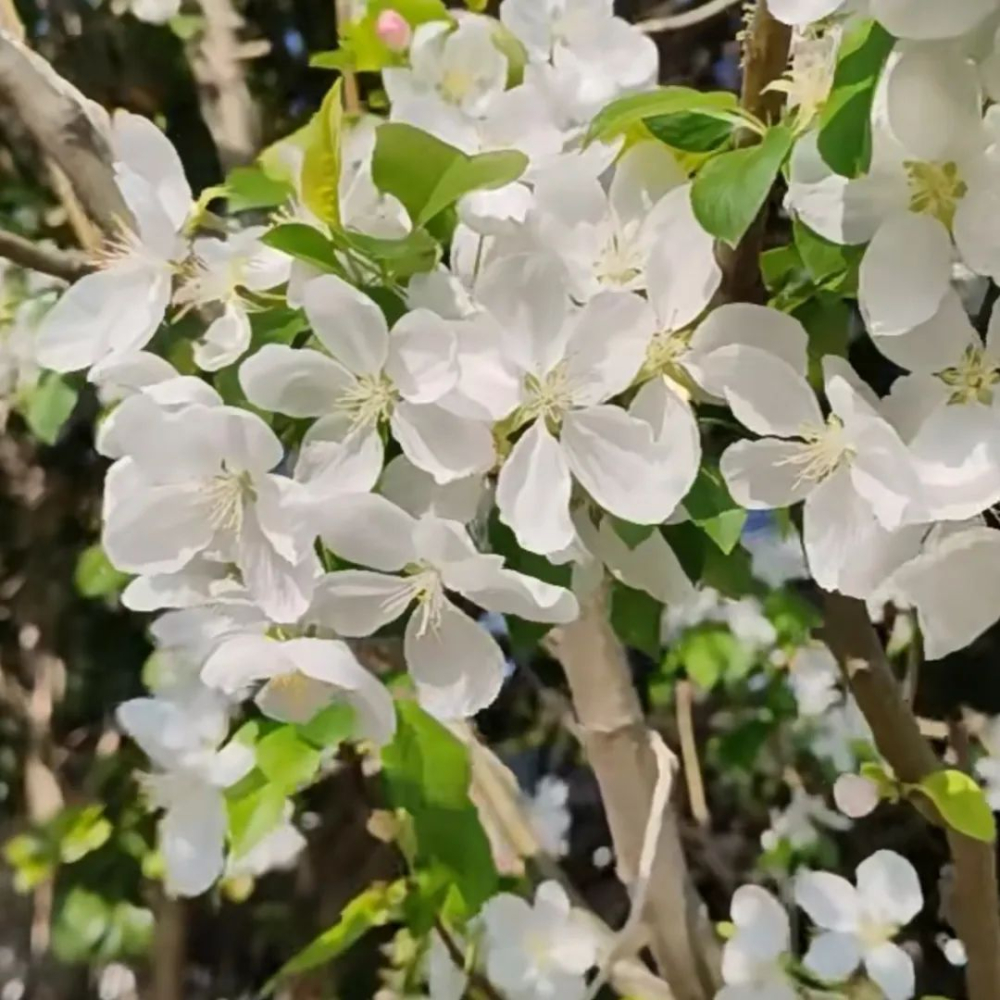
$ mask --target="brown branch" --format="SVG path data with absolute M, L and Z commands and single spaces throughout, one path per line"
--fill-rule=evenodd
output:
M 691 813 L 700 827 L 705 828 L 710 827 L 711 820 L 698 753 L 693 716 L 693 690 L 690 680 L 678 680 L 675 690 L 675 699 L 678 733 Z
M 941 763 L 921 732 L 916 718 L 902 696 L 883 648 L 861 601 L 833 593 L 825 596 L 824 637 L 835 656 L 868 723 L 879 750 L 901 781 L 915 784 L 942 767 Z M 1000 995 L 1000 899 L 998 895 L 995 845 L 973 840 L 946 826 L 955 873 L 953 922 L 969 956 L 966 973 L 969 1000 L 996 1000 Z
M 59 249 L 34 242 L 16 234 L 0 230 L 0 256 L 5 258 L 22 267 L 57 277 L 72 282 L 90 272 L 93 268 L 84 255 L 76 252 Z
M 612 834 L 621 879 L 631 887 L 639 872 L 639 859 L 658 770 L 643 714 L 633 683 L 626 653 L 608 623 L 606 602 L 602 591 L 584 605 L 580 619 L 559 631 L 553 647 L 565 671 L 580 724 L 583 745 L 598 782 Z M 663 976 L 679 1000 L 707 1000 L 714 995 L 720 983 L 718 945 L 704 907 L 692 883 L 681 844 L 676 815 L 668 805 L 661 830 L 646 909 L 652 951 Z
M 780 78 L 787 68 L 792 29 L 778 21 L 768 12 L 765 0 L 758 0 L 750 16 L 743 37 L 743 79 L 740 107 L 766 123 L 779 118 L 786 96 L 784 92 L 767 90 L 768 86 Z M 725 302 L 758 301 L 763 299 L 759 263 L 766 233 L 769 205 L 765 206 L 736 249 L 720 243 L 716 252 L 724 275 L 721 296 Z M 740 134 L 742 146 L 758 142 L 759 137 L 745 128 Z
M 237 34 L 244 22 L 229 0 L 198 0 L 205 19 L 205 27 L 192 60 L 192 67 L 199 86 L 199 97 L 203 115 L 217 148 L 224 171 L 252 162 L 260 146 L 260 117 L 244 73 L 244 47 Z
M 51 164 L 67 178 L 72 192 L 79 200 L 88 218 L 106 233 L 113 234 L 131 221 L 131 215 L 115 182 L 111 151 L 97 114 L 90 111 L 83 95 L 57 74 L 46 61 L 23 45 L 9 32 L 0 30 L 0 106 L 10 107 Z
M 154 933 L 150 959 L 152 975 L 151 1000 L 185 1000 L 185 972 L 187 956 L 187 904 L 182 900 L 169 897 L 158 887 L 154 908 L 155 920 Z

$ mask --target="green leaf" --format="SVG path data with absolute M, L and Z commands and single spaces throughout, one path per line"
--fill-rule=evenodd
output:
M 624 521 L 614 516 L 610 516 L 612 526 L 616 534 L 625 544 L 630 549 L 635 549 L 650 537 L 657 530 L 655 525 L 639 525 Z
M 59 851 L 61 862 L 68 864 L 74 863 L 103 846 L 109 839 L 113 831 L 112 824 L 103 816 L 104 806 L 94 805 L 82 809 L 72 815 L 59 840 Z
M 611 592 L 611 624 L 616 634 L 624 645 L 641 651 L 654 658 L 658 657 L 661 651 L 660 630 L 663 607 L 661 603 L 644 591 L 633 589 L 615 580 Z
M 393 808 L 405 810 L 412 818 L 417 844 L 417 866 L 438 865 L 447 870 L 471 915 L 497 890 L 498 877 L 489 843 L 468 793 L 471 775 L 468 752 L 464 745 L 443 726 L 412 702 L 402 701 L 397 704 L 398 726 L 395 738 L 382 752 L 383 772 L 387 798 Z
M 689 677 L 705 691 L 710 691 L 721 679 L 737 680 L 745 676 L 754 664 L 754 654 L 730 631 L 723 626 L 713 624 L 699 627 L 685 636 L 678 652 L 678 656 Z
M 356 714 L 350 705 L 345 702 L 335 702 L 325 707 L 308 722 L 297 727 L 300 737 L 317 748 L 328 748 L 337 746 L 344 741 L 351 738 L 355 731 Z
M 681 86 L 667 86 L 651 92 L 629 95 L 612 102 L 597 114 L 590 125 L 585 142 L 608 139 L 620 134 L 647 120 L 688 111 L 709 109 L 738 110 L 738 101 L 735 95 L 726 91 L 704 92 Z
M 913 788 L 930 798 L 946 823 L 955 830 L 971 838 L 988 843 L 994 842 L 996 837 L 996 826 L 995 819 L 982 789 L 973 778 L 962 772 L 954 770 L 943 770 L 932 773 Z
M 763 208 L 793 143 L 794 136 L 790 127 L 779 125 L 769 129 L 760 144 L 720 154 L 707 162 L 694 180 L 692 191 L 692 207 L 697 218 L 705 230 L 735 248 Z
M 415 229 L 402 238 L 394 239 L 379 238 L 356 232 L 341 231 L 333 234 L 333 239 L 379 266 L 389 275 L 401 280 L 405 280 L 415 274 L 430 272 L 440 261 L 440 245 L 425 229 Z
M 345 906 L 338 922 L 320 935 L 282 967 L 264 987 L 263 994 L 270 994 L 281 980 L 322 966 L 345 952 L 371 930 L 399 919 L 407 892 L 406 881 L 400 880 L 389 884 L 376 884 L 353 899 Z
M 730 141 L 736 127 L 743 123 L 737 115 L 694 110 L 655 116 L 643 120 L 646 127 L 654 137 L 672 147 L 686 152 L 703 153 L 715 151 Z
M 258 166 L 237 167 L 228 174 L 223 190 L 228 202 L 230 211 L 237 212 L 281 206 L 293 195 L 294 190 L 291 184 L 274 178 Z
M 125 585 L 130 577 L 115 568 L 110 562 L 101 545 L 96 543 L 83 551 L 78 558 L 74 573 L 74 581 L 77 592 L 82 596 L 88 598 L 99 598 L 118 593 Z
M 254 772 L 227 792 L 228 832 L 233 853 L 238 856 L 243 855 L 277 827 L 284 815 L 286 798 L 282 788 L 267 781 L 260 772 Z
M 864 20 L 847 32 L 841 44 L 832 89 L 821 115 L 818 142 L 819 152 L 827 164 L 837 173 L 847 177 L 857 177 L 867 171 L 871 157 L 871 112 L 874 95 L 884 65 L 895 44 L 895 39 L 874 20 Z
M 79 394 L 77 389 L 71 385 L 60 375 L 54 372 L 46 372 L 31 392 L 24 416 L 29 428 L 36 437 L 45 444 L 51 445 L 55 443 L 63 426 L 74 410 Z
M 793 222 L 795 246 L 809 275 L 818 287 L 836 292 L 845 296 L 856 296 L 860 264 L 864 254 L 864 247 L 836 244 L 817 234 L 796 218 Z
M 340 226 L 339 186 L 341 169 L 340 136 L 343 118 L 342 81 L 338 80 L 328 92 L 319 110 L 310 123 L 309 141 L 305 148 L 301 176 L 301 196 L 307 207 L 321 220 L 332 226 Z
M 527 157 L 519 151 L 507 150 L 470 156 L 413 126 L 401 123 L 385 123 L 378 128 L 372 169 L 374 181 L 379 190 L 396 197 L 403 204 L 416 226 L 422 226 L 470 192 L 500 188 L 518 179 L 527 167 Z
M 748 513 L 733 500 L 719 470 L 711 465 L 703 464 L 689 493 L 683 502 L 684 507 L 692 521 L 727 555 L 733 551 L 740 539 Z
M 336 249 L 333 242 L 312 226 L 302 223 L 290 223 L 276 226 L 260 238 L 264 244 L 326 272 L 342 273 L 342 269 L 336 257 Z
M 291 792 L 308 783 L 314 776 L 319 766 L 321 755 L 316 748 L 302 738 L 294 725 L 284 725 L 263 737 L 256 745 L 256 763 L 265 777 L 286 792 Z

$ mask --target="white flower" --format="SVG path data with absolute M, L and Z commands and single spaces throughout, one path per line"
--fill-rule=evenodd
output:
M 432 933 L 426 959 L 427 965 L 427 983 L 429 1000 L 463 1000 L 468 986 L 468 976 L 465 971 L 457 966 L 439 933 L 435 931 Z
M 775 18 L 783 23 L 795 26 L 803 26 L 808 25 L 827 17 L 836 12 L 844 6 L 845 0 L 766 0 L 768 10 Z
M 152 338 L 163 319 L 170 301 L 174 269 L 188 251 L 182 234 L 191 206 L 191 193 L 177 151 L 159 129 L 147 119 L 119 110 L 113 118 L 113 141 L 117 184 L 134 219 L 136 230 L 127 229 L 125 219 L 118 239 L 107 249 L 100 268 L 73 284 L 40 324 L 37 360 L 44 367 L 64 372 L 87 368 L 108 356 L 125 354 L 142 349 Z
M 306 840 L 286 814 L 284 820 L 241 856 L 230 855 L 226 864 L 225 877 L 230 879 L 244 877 L 257 878 L 272 871 L 289 869 L 293 867 L 298 857 L 306 846 Z
M 788 682 L 796 699 L 799 715 L 817 716 L 822 714 L 841 697 L 839 686 L 840 672 L 836 659 L 825 645 L 813 644 L 796 651 L 790 665 Z
M 844 815 L 854 819 L 858 819 L 868 815 L 876 808 L 880 800 L 879 788 L 876 783 L 861 775 L 844 774 L 839 776 L 834 786 L 833 795 L 838 808 Z
M 716 1000 L 793 1000 L 798 995 L 783 965 L 790 948 L 790 924 L 784 908 L 770 893 L 758 886 L 743 886 L 734 893 L 730 912 L 735 931 L 723 950 L 722 973 L 725 986 L 716 995 Z
M 796 877 L 795 900 L 822 931 L 812 942 L 804 960 L 805 966 L 824 981 L 842 982 L 862 963 L 868 975 L 884 992 L 890 1000 L 909 1000 L 914 994 L 914 972 L 912 960 L 906 952 L 892 941 L 896 934 L 920 912 L 923 906 L 923 897 L 916 871 L 906 859 L 891 851 L 883 850 L 875 853 L 858 866 L 855 887 L 842 877 L 824 872 L 805 872 Z
M 996 0 L 956 0 L 945 7 L 936 0 L 867 0 L 851 3 L 844 0 L 767 0 L 768 8 L 775 18 L 789 25 L 807 25 L 849 7 L 868 8 L 872 17 L 879 21 L 892 34 L 899 38 L 918 40 L 955 38 L 973 30 L 992 12 L 996 10 Z
M 144 786 L 153 806 L 165 811 L 159 826 L 159 845 L 165 862 L 167 891 L 173 895 L 195 896 L 207 890 L 223 871 L 227 819 L 223 790 L 239 781 L 254 766 L 253 750 L 234 741 L 219 749 L 228 729 L 228 712 L 223 698 L 203 687 L 181 702 L 159 698 L 136 698 L 118 707 L 118 722 L 134 738 L 160 771 L 144 776 Z
M 761 845 L 766 850 L 774 850 L 784 841 L 796 850 L 808 849 L 817 843 L 823 828 L 833 831 L 842 831 L 850 827 L 850 822 L 827 807 L 822 797 L 810 795 L 801 786 L 792 789 L 792 796 L 789 805 L 784 810 L 771 810 L 770 816 L 771 826 L 761 836 Z
M 932 533 L 922 552 L 896 570 L 885 583 L 884 593 L 893 597 L 902 605 L 916 608 L 927 660 L 936 660 L 967 646 L 993 625 L 1000 613 L 1000 532 L 983 526 L 973 526 L 946 533 Z
M 332 274 L 309 281 L 304 292 L 305 311 L 314 332 L 328 353 L 269 343 L 240 366 L 240 380 L 249 400 L 261 408 L 298 417 L 322 417 L 307 433 L 296 475 L 317 491 L 363 491 L 373 487 L 382 469 L 384 451 L 379 429 L 387 423 L 408 458 L 441 484 L 489 470 L 495 458 L 489 425 L 461 419 L 436 404 L 456 387 L 459 377 L 455 325 L 421 309 L 406 314 L 390 332 L 381 309 L 368 297 Z
M 554 776 L 546 775 L 538 782 L 533 794 L 527 803 L 527 817 L 544 851 L 556 859 L 567 853 L 569 846 L 568 836 L 571 825 L 571 816 L 568 806 L 569 788 L 566 782 Z
M 808 743 L 810 751 L 819 759 L 828 760 L 836 771 L 848 771 L 857 767 L 857 744 L 873 745 L 873 737 L 863 714 L 854 699 L 849 697 L 842 702 L 832 706 L 814 720 L 810 728 Z
M 683 417 L 681 440 L 671 439 L 666 428 L 676 426 L 668 401 L 653 391 L 641 390 L 628 411 L 609 404 L 610 399 L 627 388 L 642 364 L 655 324 L 647 304 L 629 292 L 602 292 L 579 310 L 571 305 L 558 265 L 543 258 L 524 256 L 501 259 L 492 265 L 476 293 L 497 323 L 506 331 L 509 354 L 522 373 L 519 405 L 510 419 L 511 432 L 526 427 L 501 468 L 497 488 L 497 504 L 502 520 L 511 527 L 523 548 L 544 554 L 564 551 L 574 540 L 575 528 L 569 511 L 574 478 L 603 509 L 635 524 L 659 524 L 670 516 L 690 487 L 697 470 L 697 436 Z
M 764 524 L 750 520 L 741 537 L 741 545 L 750 554 L 753 576 L 773 588 L 778 588 L 789 582 L 808 578 L 808 570 L 800 534 L 793 525 L 784 526 L 769 518 Z
M 424 708 L 443 719 L 469 716 L 490 704 L 498 694 L 504 675 L 504 655 L 488 632 L 448 600 L 447 591 L 457 592 L 484 609 L 546 623 L 565 624 L 578 615 L 578 604 L 570 592 L 505 568 L 501 556 L 479 554 L 462 525 L 430 515 L 415 519 L 378 495 L 345 495 L 321 513 L 320 536 L 334 553 L 355 564 L 372 567 L 379 572 L 352 570 L 329 573 L 320 581 L 310 618 L 335 629 L 342 636 L 366 636 L 398 618 L 415 603 L 404 632 L 404 655 Z
M 200 238 L 193 243 L 193 270 L 178 293 L 178 301 L 194 308 L 216 303 L 222 307 L 222 313 L 211 322 L 194 349 L 194 361 L 205 371 L 215 371 L 235 362 L 250 346 L 251 330 L 247 304 L 240 291 L 261 292 L 284 283 L 290 278 L 291 260 L 288 256 L 272 249 L 259 241 L 265 229 L 256 227 L 241 232 L 224 241 L 216 238 Z
M 796 370 L 787 361 L 759 349 L 737 345 L 715 351 L 700 361 L 700 384 L 725 397 L 737 419 L 756 434 L 768 435 L 761 440 L 740 442 L 728 448 L 721 459 L 721 470 L 734 499 L 748 509 L 782 508 L 804 500 L 804 544 L 812 576 L 822 588 L 861 597 L 867 596 L 911 549 L 920 529 L 895 530 L 922 519 L 922 493 L 909 453 L 893 427 L 875 410 L 874 398 L 840 358 L 824 358 L 826 393 L 833 412 L 825 419 L 802 369 Z
M 359 663 L 347 645 L 339 641 L 310 638 L 299 638 L 282 641 L 259 635 L 237 635 L 221 643 L 205 662 L 201 675 L 203 684 L 231 696 L 244 695 L 260 681 L 266 681 L 254 699 L 264 714 L 281 722 L 307 723 L 331 703 L 343 701 L 354 710 L 357 722 L 356 735 L 382 745 L 390 741 L 395 730 L 395 712 L 391 697 L 383 685 Z
M 154 24 L 163 24 L 177 15 L 180 9 L 182 0 L 130 0 L 130 10 L 137 19 Z
M 314 539 L 296 483 L 268 472 L 283 460 L 283 447 L 269 427 L 253 413 L 229 407 L 197 403 L 174 410 L 159 406 L 147 393 L 139 393 L 122 402 L 104 425 L 101 441 L 102 452 L 117 460 L 108 473 L 105 490 L 103 543 L 110 560 L 123 571 L 147 575 L 178 573 L 200 554 L 236 564 L 252 597 L 275 622 L 295 621 L 308 606 L 317 568 L 312 543 Z
M 487 17 L 465 16 L 455 28 L 447 21 L 430 21 L 420 25 L 415 31 L 409 55 L 410 68 L 387 67 L 383 72 L 382 78 L 392 106 L 432 95 L 440 103 L 452 106 L 469 116 L 481 117 L 487 112 L 491 103 L 506 88 L 508 61 L 495 42 L 496 23 Z
M 561 1000 L 583 1000 L 587 990 L 584 975 L 598 960 L 597 938 L 589 915 L 572 907 L 562 887 L 551 881 L 541 884 L 537 889 L 534 906 L 519 897 L 504 892 L 486 902 L 479 919 L 482 925 L 487 978 L 511 1000 L 538 1000 L 543 997 Z

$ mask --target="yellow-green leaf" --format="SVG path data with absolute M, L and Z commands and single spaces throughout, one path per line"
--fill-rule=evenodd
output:
M 996 835 L 995 819 L 982 789 L 973 778 L 958 770 L 943 770 L 935 772 L 922 780 L 914 789 L 921 792 L 931 799 L 944 820 L 950 827 L 974 839 L 986 842 L 994 842 Z
M 302 198 L 309 209 L 321 220 L 334 227 L 340 227 L 339 184 L 341 167 L 340 141 L 343 118 L 343 108 L 341 96 L 342 81 L 338 80 L 326 95 L 320 109 L 311 122 L 309 140 L 305 148 L 301 176 Z

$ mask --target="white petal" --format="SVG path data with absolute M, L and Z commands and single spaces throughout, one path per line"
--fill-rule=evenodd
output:
M 195 896 L 207 890 L 222 873 L 224 866 L 224 844 L 227 822 L 224 800 L 220 791 L 206 784 L 189 782 L 183 796 L 178 796 L 170 804 L 159 826 L 159 846 L 164 859 L 166 891 L 172 895 Z
M 905 332 L 890 336 L 874 335 L 872 339 L 878 349 L 894 363 L 911 372 L 933 374 L 959 363 L 966 348 L 977 344 L 978 337 L 956 292 L 949 290 L 936 313 L 928 320 Z
M 690 468 L 672 466 L 663 460 L 663 448 L 660 440 L 654 440 L 651 424 L 613 406 L 603 405 L 569 413 L 564 420 L 561 443 L 572 474 L 605 510 L 634 524 L 658 524 L 670 518 L 690 486 Z
M 970 644 L 1000 617 L 1000 532 L 982 527 L 975 527 L 951 536 L 904 566 L 893 575 L 891 583 L 892 591 L 917 608 L 927 659 L 939 659 Z
M 415 517 L 429 514 L 466 524 L 475 518 L 484 495 L 484 480 L 480 475 L 472 476 L 439 486 L 430 475 L 417 468 L 403 455 L 399 455 L 386 466 L 379 483 L 379 490 L 388 499 Z
M 767 0 L 767 8 L 775 18 L 783 23 L 796 26 L 802 26 L 810 24 L 830 15 L 843 5 L 843 0 Z
M 503 567 L 493 562 L 490 557 L 481 557 L 450 566 L 444 578 L 447 588 L 457 591 L 485 610 L 515 615 L 526 620 L 554 624 L 566 624 L 576 619 L 580 610 L 576 599 L 570 591 Z
M 785 437 L 797 437 L 805 427 L 822 427 L 824 423 L 815 395 L 803 376 L 779 357 L 754 347 L 735 345 L 714 351 L 698 359 L 698 369 L 693 373 L 706 391 L 725 398 L 737 419 L 747 428 L 758 434 Z
M 546 554 L 562 551 L 572 543 L 575 533 L 569 514 L 569 504 L 572 486 L 568 464 L 561 447 L 540 420 L 535 422 L 515 445 L 500 471 L 496 493 L 496 501 L 501 520 L 512 529 L 520 545 L 530 551 Z
M 870 856 L 858 866 L 856 880 L 862 906 L 869 917 L 884 924 L 902 927 L 909 923 L 923 908 L 924 900 L 918 876 L 912 864 L 900 855 L 890 850 L 880 850 Z
M 833 983 L 842 982 L 852 974 L 861 961 L 861 953 L 857 937 L 852 933 L 830 932 L 818 935 L 811 943 L 803 962 L 805 966 L 822 980 Z
M 796 877 L 794 887 L 795 901 L 819 928 L 850 933 L 858 928 L 861 916 L 860 905 L 857 891 L 845 878 L 826 872 L 812 872 L 804 871 Z
M 720 468 L 732 497 L 741 506 L 748 509 L 779 509 L 790 506 L 804 499 L 815 488 L 815 483 L 802 477 L 804 446 L 798 442 L 766 438 L 756 441 L 740 441 L 730 446 L 722 455 Z
M 204 684 L 231 697 L 245 695 L 249 688 L 258 680 L 282 675 L 290 671 L 291 665 L 284 657 L 281 644 L 263 635 L 238 635 L 221 642 L 205 662 L 200 674 L 201 680 Z
M 405 611 L 413 597 L 412 586 L 407 580 L 375 572 L 348 570 L 327 574 L 317 584 L 308 616 L 309 621 L 331 627 L 340 635 L 350 637 L 371 635 L 383 626 L 395 620 Z
M 915 974 L 912 958 L 901 948 L 889 941 L 865 952 L 864 963 L 869 977 L 881 988 L 888 1000 L 910 1000 L 915 994 Z
M 908 213 L 887 221 L 879 230 L 867 249 L 860 269 L 859 302 L 869 331 L 874 335 L 891 335 L 903 333 L 931 319 L 938 310 L 950 286 L 952 250 L 948 232 L 942 224 L 932 217 Z
M 324 543 L 337 555 L 349 562 L 387 572 L 396 572 L 417 559 L 413 536 L 417 523 L 415 519 L 384 497 L 370 494 L 344 496 L 324 506 L 317 514 L 317 526 Z
M 286 345 L 266 344 L 240 366 L 239 375 L 240 384 L 252 404 L 264 410 L 282 413 L 295 417 L 310 417 L 331 412 L 339 398 L 355 384 L 355 380 L 341 365 L 317 351 L 306 349 L 294 349 Z
M 790 948 L 790 923 L 785 909 L 770 893 L 758 886 L 741 886 L 733 895 L 730 911 L 732 921 L 736 926 L 744 948 L 753 952 L 756 957 L 763 960 L 776 958 Z
M 455 386 L 459 374 L 456 357 L 457 347 L 454 333 L 449 324 L 428 310 L 419 309 L 406 314 L 394 327 L 390 336 L 388 358 L 385 369 L 405 400 L 414 403 L 428 403 L 437 401 Z
M 900 38 L 921 40 L 930 39 L 956 38 L 971 30 L 989 14 L 995 10 L 995 0 L 954 0 L 945 7 L 937 0 L 871 0 L 871 13 L 891 33 Z
M 437 483 L 444 484 L 489 471 L 495 462 L 495 450 L 490 425 L 458 417 L 436 404 L 419 404 L 403 402 L 396 405 L 391 418 L 392 432 L 406 456 L 415 465 L 431 475 Z
M 685 182 L 686 174 L 671 151 L 658 141 L 646 141 L 635 143 L 628 149 L 617 162 L 609 191 L 610 206 L 620 222 L 641 221 L 648 218 L 651 210 L 659 210 L 663 199 Z
M 303 307 L 315 334 L 335 358 L 354 374 L 375 374 L 382 370 L 388 355 L 389 332 L 382 311 L 374 301 L 336 276 L 327 274 L 309 281 L 303 292 Z
M 322 501 L 326 498 L 351 493 L 364 493 L 374 488 L 382 470 L 384 449 L 378 428 L 370 426 L 355 427 L 349 416 L 341 412 L 316 421 L 305 435 L 295 469 L 295 479 L 305 485 L 310 495 Z
M 569 341 L 566 346 L 567 375 L 575 404 L 583 406 L 601 402 L 621 392 L 629 386 L 643 362 L 656 325 L 656 320 L 648 305 L 638 296 L 628 292 L 603 292 L 591 299 L 569 322 Z
M 696 355 L 703 356 L 717 349 L 738 345 L 755 348 L 778 357 L 804 378 L 807 373 L 807 357 L 808 337 L 800 322 L 789 315 L 768 307 L 742 303 L 729 303 L 714 309 L 704 322 L 699 325 L 691 341 L 691 349 Z
M 656 241 L 650 252 L 646 267 L 648 294 L 655 310 L 660 329 L 678 330 L 695 320 L 708 306 L 721 282 L 721 271 L 714 255 L 714 240 L 700 225 L 694 215 L 690 201 L 690 185 L 683 185 L 669 193 L 658 207 L 658 212 L 669 213 L 668 220 L 658 229 Z
M 953 231 L 955 242 L 964 263 L 976 273 L 996 279 L 1000 278 L 1000 249 L 995 236 L 1000 220 L 1000 193 L 994 185 L 979 185 L 972 188 L 958 204 L 953 223 Z
M 193 352 L 194 362 L 204 371 L 217 371 L 231 364 L 244 354 L 251 342 L 251 329 L 249 319 L 243 308 L 236 306 L 228 305 L 221 316 L 211 323 L 200 341 L 195 344 Z
M 422 615 L 419 610 L 408 621 L 404 636 L 404 654 L 422 706 L 430 713 L 442 719 L 467 718 L 491 704 L 499 693 L 504 677 L 504 658 L 501 650 L 488 632 L 449 602 L 443 600 L 439 620 L 422 627 Z

